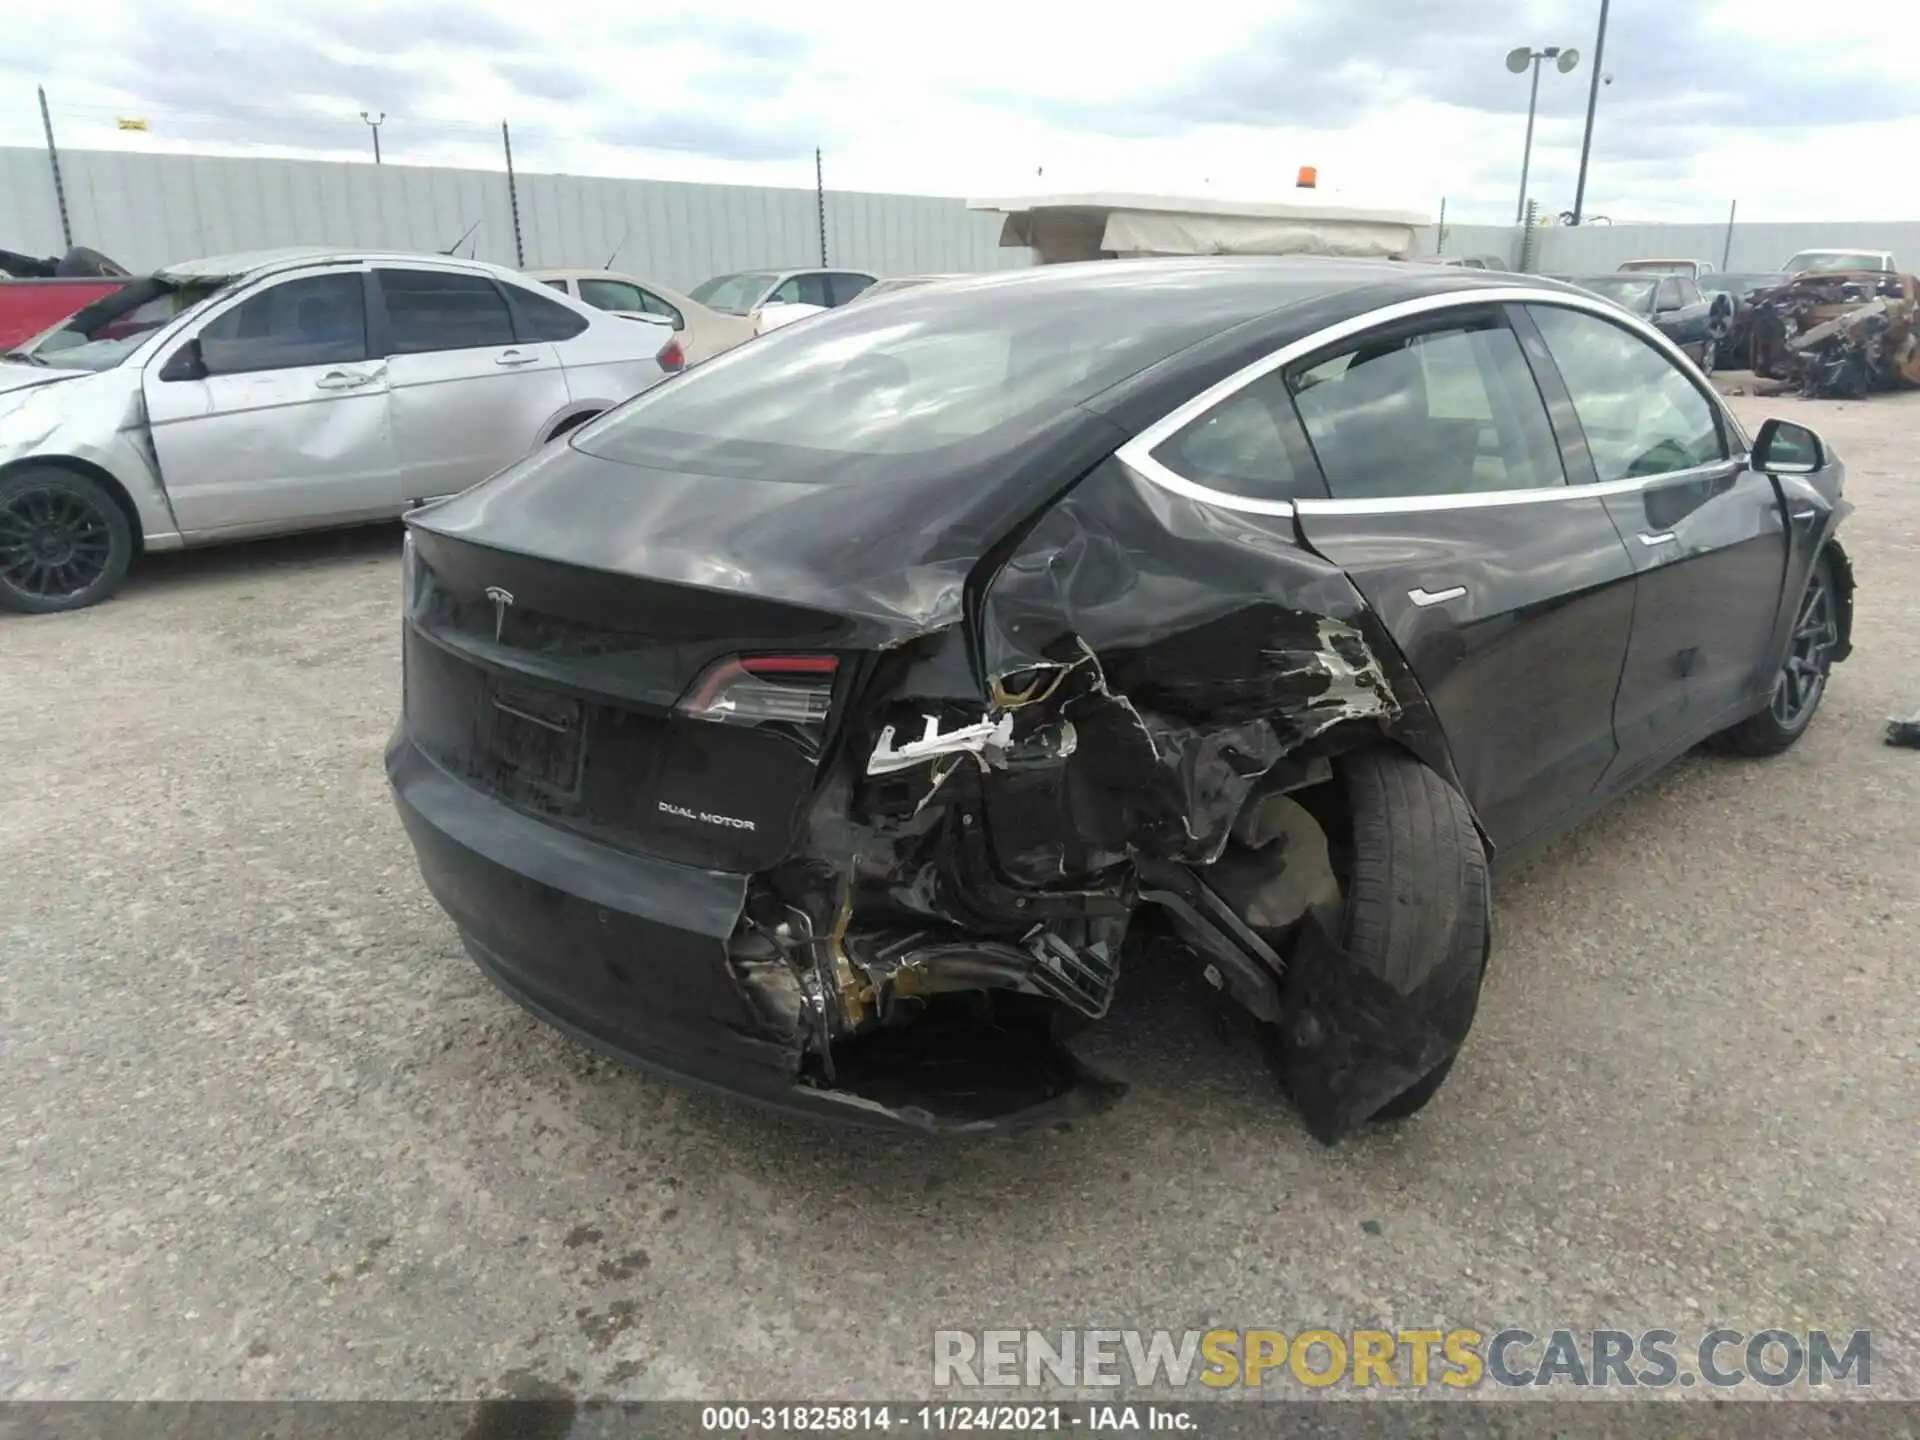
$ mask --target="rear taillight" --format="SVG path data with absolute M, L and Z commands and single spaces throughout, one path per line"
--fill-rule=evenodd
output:
M 698 678 L 678 703 L 677 710 L 690 718 L 749 725 L 780 723 L 808 726 L 819 726 L 827 717 L 838 659 L 830 655 L 778 655 L 728 658 L 713 665 Z
M 669 373 L 676 373 L 683 370 L 686 364 L 685 353 L 676 337 L 672 339 L 658 352 L 657 359 L 663 370 Z

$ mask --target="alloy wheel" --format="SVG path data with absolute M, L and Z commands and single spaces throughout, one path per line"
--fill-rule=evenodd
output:
M 1828 677 L 1831 653 L 1839 640 L 1832 589 L 1824 566 L 1817 563 L 1799 607 L 1785 662 L 1777 679 L 1771 705 L 1774 720 L 1785 730 L 1797 730 L 1806 724 L 1820 700 Z
M 112 556 L 112 533 L 107 519 L 87 497 L 61 487 L 45 486 L 20 490 L 0 500 L 0 580 L 17 591 L 36 600 L 56 600 L 83 593 L 106 575 Z

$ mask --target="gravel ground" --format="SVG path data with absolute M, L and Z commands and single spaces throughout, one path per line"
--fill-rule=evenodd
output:
M 0 1397 L 907 1396 L 929 1390 L 932 1330 L 984 1326 L 1394 1326 L 1875 1329 L 1874 1391 L 1920 1397 L 1919 1185 L 1920 755 L 1881 743 L 1887 714 L 1920 705 L 1920 393 L 1846 404 L 1736 399 L 1743 414 L 1807 418 L 1848 458 L 1858 510 L 1847 533 L 1860 584 L 1856 646 L 1804 743 L 1769 763 L 1690 757 L 1503 884 L 1496 959 L 1472 1041 L 1438 1101 L 1419 1119 L 1322 1149 L 1280 1100 L 1247 1034 L 1189 974 L 1131 973 L 1099 1051 L 1135 1088 L 1118 1110 L 1069 1131 L 981 1145 L 848 1137 L 637 1077 L 526 1017 L 481 980 L 419 881 L 380 772 L 397 689 L 397 533 L 390 529 L 157 559 L 106 607 L 49 620 L 0 617 L 0 727 L 13 758 L 0 824 Z

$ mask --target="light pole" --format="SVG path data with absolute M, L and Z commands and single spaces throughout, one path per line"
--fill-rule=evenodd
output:
M 1513 74 L 1525 73 L 1531 64 L 1532 76 L 1519 199 L 1516 208 L 1515 224 L 1522 223 L 1526 203 L 1531 148 L 1536 114 L 1541 60 L 1554 59 L 1560 73 L 1569 73 L 1577 66 L 1579 55 L 1576 49 L 1551 46 L 1537 50 L 1524 46 L 1514 49 L 1506 56 L 1506 66 Z
M 359 117 L 367 124 L 371 132 L 374 154 L 376 165 L 381 164 L 381 156 L 379 134 L 379 129 L 387 117 L 383 111 L 376 116 L 362 110 Z
M 1592 82 L 1590 88 L 1572 218 L 1572 223 L 1577 226 L 1582 222 L 1585 186 L 1596 111 L 1598 88 L 1603 79 L 1602 72 L 1608 13 L 1608 0 L 1601 0 L 1596 40 Z M 1604 76 L 1605 81 L 1610 84 L 1612 76 Z

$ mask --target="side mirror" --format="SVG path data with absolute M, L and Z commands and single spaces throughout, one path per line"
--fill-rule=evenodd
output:
M 164 382 L 206 379 L 208 374 L 199 339 L 195 338 L 188 341 L 173 353 L 160 372 L 159 378 Z
M 1793 422 L 1771 417 L 1762 425 L 1755 442 L 1751 464 L 1755 469 L 1775 473 L 1808 474 L 1824 469 L 1827 459 L 1823 443 L 1811 429 Z

